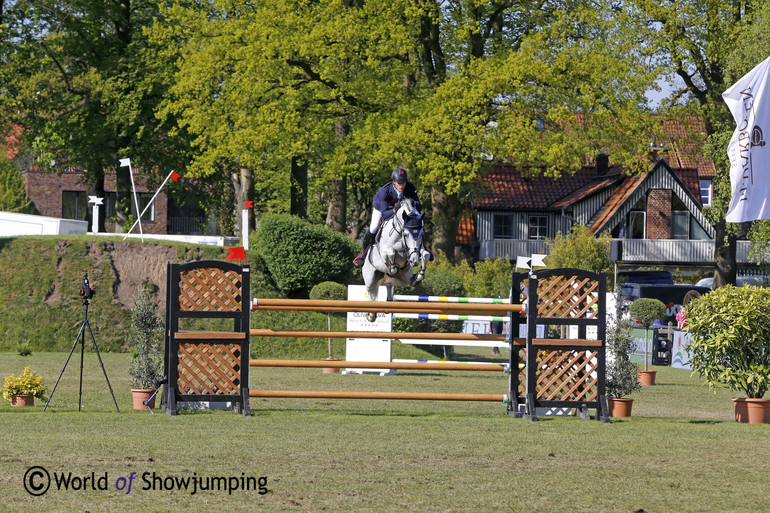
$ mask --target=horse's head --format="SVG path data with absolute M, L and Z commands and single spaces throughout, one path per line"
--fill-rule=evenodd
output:
M 401 207 L 398 214 L 402 222 L 402 236 L 409 253 L 408 258 L 411 265 L 416 267 L 420 260 L 420 250 L 422 246 L 422 242 L 424 223 L 424 215 L 415 209 L 408 209 L 408 207 Z

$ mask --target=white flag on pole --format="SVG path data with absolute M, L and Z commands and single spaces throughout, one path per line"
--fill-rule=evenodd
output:
M 532 254 L 531 257 L 531 266 L 534 267 L 546 267 L 546 264 L 544 262 L 544 258 L 548 256 L 545 254 Z
M 727 149 L 730 162 L 730 176 L 732 191 L 732 196 L 726 218 L 727 222 L 742 222 L 763 219 L 770 219 L 770 152 L 763 135 L 763 131 L 770 128 L 770 94 L 768 90 L 770 75 L 770 56 L 724 92 L 722 96 L 733 116 L 737 125 Z
M 529 266 L 530 258 L 526 257 L 518 256 L 517 259 L 516 264 L 516 268 L 530 269 L 530 264 Z
M 125 159 L 120 159 L 120 166 L 123 167 L 130 166 L 130 158 L 123 158 Z

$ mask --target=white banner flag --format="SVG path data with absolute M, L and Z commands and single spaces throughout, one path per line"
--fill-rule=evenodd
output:
M 548 256 L 545 254 L 532 254 L 531 257 L 531 266 L 534 267 L 546 267 L 546 264 L 544 262 L 544 258 Z
M 770 129 L 770 91 L 767 91 L 770 66 L 770 56 L 723 93 L 723 98 L 734 118 L 737 126 L 728 146 L 728 154 L 730 161 L 730 176 L 732 191 L 732 196 L 726 218 L 727 222 L 742 222 L 763 219 L 770 219 L 770 154 L 763 133 L 763 129 Z
M 529 266 L 530 258 L 526 257 L 518 256 L 517 259 L 516 264 L 516 268 L 530 269 L 530 264 Z
M 120 159 L 120 166 L 123 167 L 129 166 L 130 168 L 130 158 L 123 158 L 125 159 Z

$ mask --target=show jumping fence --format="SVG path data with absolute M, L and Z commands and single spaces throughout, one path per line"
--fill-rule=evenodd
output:
M 164 391 L 165 411 L 174 415 L 179 401 L 232 401 L 241 412 L 249 414 L 249 397 L 479 401 L 503 402 L 511 416 L 520 417 L 519 405 L 524 405 L 525 417 L 536 421 L 536 407 L 576 407 L 587 416 L 589 407 L 597 407 L 597 419 L 606 421 L 604 341 L 605 277 L 572 268 L 513 275 L 513 290 L 523 290 L 522 296 L 507 301 L 477 298 L 441 298 L 387 302 L 273 299 L 248 300 L 249 268 L 221 262 L 203 261 L 169 266 L 165 365 L 169 381 Z M 464 341 L 487 341 L 511 346 L 509 365 L 427 361 L 375 362 L 272 360 L 248 359 L 250 337 L 312 337 L 398 339 L 433 339 L 434 333 L 281 330 L 249 328 L 249 310 L 400 313 L 436 316 L 480 315 L 495 318 L 504 316 L 510 320 L 513 334 L 521 324 L 528 326 L 527 338 L 508 339 L 505 335 L 453 333 L 440 335 L 445 339 Z M 509 394 L 263 390 L 248 390 L 249 367 L 317 368 L 322 367 L 492 372 L 509 373 Z M 179 330 L 179 317 L 234 318 L 233 331 Z M 537 324 L 560 325 L 578 325 L 580 340 L 535 339 Z M 585 328 L 593 324 L 597 326 L 598 340 L 585 340 Z

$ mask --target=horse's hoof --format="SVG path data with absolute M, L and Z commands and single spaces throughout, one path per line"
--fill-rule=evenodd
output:
M 373 323 L 376 321 L 377 315 L 376 313 L 372 312 L 366 314 L 366 318 L 368 322 Z

